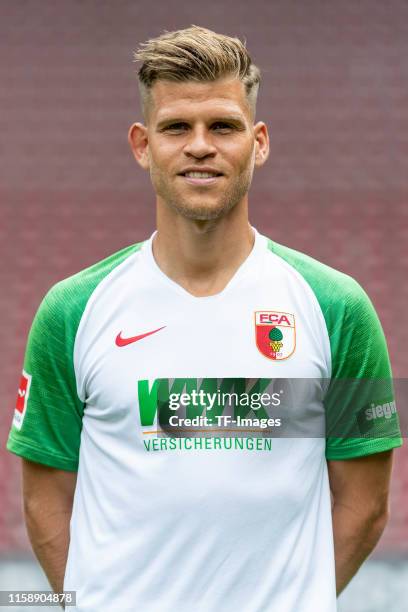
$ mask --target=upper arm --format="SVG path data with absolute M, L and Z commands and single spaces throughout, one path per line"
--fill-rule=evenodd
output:
M 346 460 L 380 453 L 402 445 L 402 441 L 398 415 L 395 403 L 391 368 L 386 341 L 379 318 L 368 296 L 356 282 L 349 279 L 344 291 L 334 309 L 333 319 L 328 327 L 332 358 L 331 381 L 324 400 L 327 426 L 326 455 L 327 460 Z
M 41 464 L 33 462 L 23 458 L 22 464 L 23 497 L 25 510 L 34 509 L 44 510 L 54 508 L 72 508 L 73 499 L 77 480 L 77 473 L 72 471 L 67 471 L 54 468 Z
M 19 397 L 7 445 L 9 450 L 33 462 L 44 464 L 59 470 L 76 471 L 78 467 L 80 441 L 84 405 L 77 393 L 76 376 L 73 357 L 75 338 L 81 311 L 74 311 L 74 301 L 67 298 L 57 284 L 43 300 L 35 316 L 29 335 L 24 362 L 24 369 L 19 391 Z
M 354 459 L 328 461 L 329 481 L 334 503 L 345 505 L 351 508 L 357 513 L 366 513 L 382 515 L 387 513 L 392 463 L 392 450 Z

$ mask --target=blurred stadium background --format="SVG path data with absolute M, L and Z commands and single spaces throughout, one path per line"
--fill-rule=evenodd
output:
M 32 557 L 22 521 L 19 460 L 4 450 L 13 412 L 27 333 L 42 296 L 52 284 L 128 244 L 147 238 L 154 229 L 154 200 L 148 176 L 136 167 L 127 144 L 127 127 L 141 116 L 132 51 L 141 42 L 164 31 L 196 24 L 246 39 L 251 55 L 264 72 L 257 117 L 269 123 L 272 150 L 268 165 L 256 174 L 250 197 L 252 224 L 265 234 L 354 276 L 364 286 L 376 307 L 387 336 L 395 377 L 408 377 L 408 79 L 408 3 L 404 0 L 377 1 L 295 0 L 223 0 L 215 4 L 181 0 L 164 5 L 145 1 L 70 0 L 65 2 L 18 0 L 0 3 L 0 221 L 1 251 L 0 338 L 2 406 L 0 417 L 0 589 L 24 589 L 46 584 Z M 339 601 L 342 612 L 401 612 L 408 609 L 408 452 L 406 447 L 396 452 L 391 521 L 371 561 L 367 563 Z

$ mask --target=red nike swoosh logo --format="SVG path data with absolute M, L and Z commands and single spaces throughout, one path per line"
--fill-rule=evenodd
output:
M 122 338 L 121 334 L 123 333 L 120 331 L 116 338 L 116 345 L 119 347 L 123 347 L 135 342 L 136 342 L 161 330 L 165 328 L 167 326 L 164 326 L 157 329 L 132 337 L 126 338 Z

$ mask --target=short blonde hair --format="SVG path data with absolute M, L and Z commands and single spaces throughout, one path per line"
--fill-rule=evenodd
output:
M 256 102 L 261 76 L 259 68 L 253 64 L 245 45 L 241 40 L 216 33 L 203 27 L 193 25 L 186 29 L 165 33 L 142 44 L 134 54 L 134 61 L 143 62 L 138 72 L 139 84 L 143 113 L 146 118 L 150 91 L 156 80 L 209 82 L 228 76 L 239 79 L 244 84 L 249 106 L 255 118 Z

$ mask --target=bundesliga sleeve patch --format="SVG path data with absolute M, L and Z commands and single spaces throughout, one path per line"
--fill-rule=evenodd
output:
M 27 408 L 27 403 L 28 399 L 32 376 L 23 370 L 18 391 L 16 405 L 14 413 L 13 424 L 20 431 Z
M 272 311 L 255 311 L 255 322 L 256 344 L 260 352 L 266 357 L 272 360 L 284 360 L 291 356 L 295 350 L 296 343 L 295 318 L 293 314 L 284 312 Z

